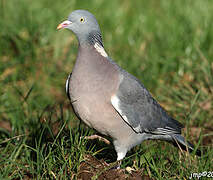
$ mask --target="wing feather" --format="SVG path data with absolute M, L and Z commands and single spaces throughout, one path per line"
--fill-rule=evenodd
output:
M 70 80 L 72 73 L 70 73 L 66 81 L 66 87 L 65 88 L 67 96 L 69 99 L 70 100 L 71 100 L 69 90 L 70 84 Z
M 180 134 L 182 129 L 183 125 L 174 119 L 169 116 L 166 112 L 157 102 L 140 82 L 133 76 L 125 71 L 121 71 L 120 76 L 120 83 L 116 94 L 111 97 L 111 103 L 116 110 L 127 124 L 137 133 L 141 133 L 146 132 L 154 134 Z

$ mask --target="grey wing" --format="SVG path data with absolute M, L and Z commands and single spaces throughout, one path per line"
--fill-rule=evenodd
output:
M 166 112 L 153 98 L 150 94 L 140 82 L 133 76 L 125 71 L 121 71 L 120 78 L 120 83 L 116 94 L 111 97 L 111 102 L 113 106 L 120 115 L 129 126 L 137 133 L 141 133 L 146 132 L 156 134 L 180 134 L 182 129 L 183 125 L 169 116 Z

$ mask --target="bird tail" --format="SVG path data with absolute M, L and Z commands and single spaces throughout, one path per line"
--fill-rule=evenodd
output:
M 188 150 L 190 153 L 194 151 L 195 147 L 194 149 L 194 145 L 187 141 L 186 141 L 184 137 L 179 134 L 173 134 L 172 137 L 174 141 L 173 143 L 176 147 L 177 146 L 182 149 L 186 151 Z M 197 149 L 195 153 L 197 154 L 195 155 L 201 156 L 201 151 Z

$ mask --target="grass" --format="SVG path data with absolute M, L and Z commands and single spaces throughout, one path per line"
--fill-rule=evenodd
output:
M 164 108 L 173 116 L 185 125 L 184 133 L 189 140 L 202 150 L 203 154 L 201 158 L 182 152 L 165 142 L 155 141 L 144 142 L 129 152 L 121 167 L 132 166 L 136 171 L 143 170 L 142 174 L 154 179 L 188 179 L 191 173 L 196 172 L 213 171 L 212 167 L 213 153 L 212 147 L 213 105 L 213 13 L 213 4 L 211 0 L 180 0 L 170 1 L 166 0 L 134 1 L 105 1 L 101 0 L 87 1 L 57 1 L 43 0 L 38 1 L 16 0 L 10 1 L 2 0 L 0 5 L 0 141 L 0 179 L 77 179 L 81 168 L 81 164 L 86 161 L 86 155 L 102 159 L 109 163 L 117 158 L 112 146 L 105 145 L 99 142 L 92 142 L 79 137 L 92 134 L 95 132 L 79 122 L 73 113 L 64 91 L 66 78 L 71 71 L 75 61 L 77 50 L 77 39 L 69 31 L 56 32 L 57 25 L 67 17 L 70 12 L 76 9 L 87 9 L 95 15 L 101 27 L 106 51 L 122 67 L 140 79 Z M 99 178 L 100 173 L 92 179 Z

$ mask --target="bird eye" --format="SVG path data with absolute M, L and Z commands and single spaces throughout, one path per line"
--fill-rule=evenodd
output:
M 84 18 L 82 16 L 80 19 L 80 22 L 84 22 Z

